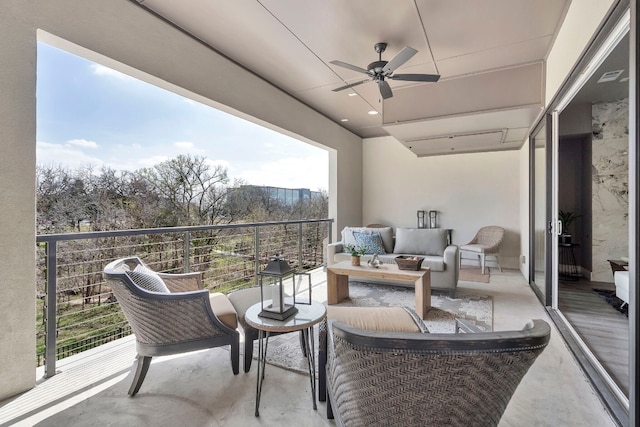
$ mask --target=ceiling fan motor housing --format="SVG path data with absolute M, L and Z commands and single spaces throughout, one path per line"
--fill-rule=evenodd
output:
M 375 75 L 381 73 L 384 67 L 388 62 L 389 61 L 385 61 L 379 60 L 381 61 L 375 61 L 371 63 L 367 66 L 368 71 L 373 75 Z

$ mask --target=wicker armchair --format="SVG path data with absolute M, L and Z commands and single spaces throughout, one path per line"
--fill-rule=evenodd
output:
M 486 256 L 494 257 L 500 271 L 502 271 L 499 263 L 499 259 L 498 255 L 500 246 L 503 240 L 505 231 L 504 228 L 497 226 L 487 226 L 479 229 L 474 238 L 469 243 L 460 246 L 459 250 L 460 262 L 460 268 L 464 253 L 480 258 L 479 259 L 483 275 L 485 272 Z
M 334 321 L 329 322 L 327 374 L 328 399 L 327 406 L 330 418 L 335 412 L 337 425 L 356 426 L 399 425 L 404 426 L 496 426 L 520 381 L 549 341 L 550 326 L 542 320 L 532 320 L 522 331 L 438 334 L 371 332 Z
M 202 288 L 202 273 L 178 274 L 154 273 L 137 256 L 113 261 L 104 268 L 103 275 L 116 297 L 136 337 L 137 358 L 132 368 L 135 372 L 128 394 L 134 396 L 139 390 L 144 380 L 153 356 L 162 356 L 221 346 L 230 345 L 231 361 L 233 373 L 239 374 L 239 333 L 237 329 L 237 316 L 233 307 L 225 295 L 218 293 L 210 293 Z

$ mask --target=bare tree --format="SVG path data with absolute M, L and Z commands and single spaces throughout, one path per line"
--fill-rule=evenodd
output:
M 224 202 L 226 194 L 226 186 L 229 180 L 226 168 L 218 165 L 212 166 L 203 156 L 179 155 L 178 157 L 163 162 L 151 168 L 140 170 L 139 175 L 144 178 L 155 192 L 168 203 L 170 212 L 166 212 L 166 219 L 169 223 L 164 225 L 179 225 L 214 224 L 219 223 L 222 216 Z

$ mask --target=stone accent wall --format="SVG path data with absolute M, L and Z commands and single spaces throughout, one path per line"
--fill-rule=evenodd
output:
M 593 130 L 592 149 L 592 254 L 593 258 L 592 281 L 613 282 L 613 276 L 607 259 L 618 259 L 622 256 L 628 256 L 628 179 L 629 111 L 628 98 L 619 101 L 593 104 L 592 109 Z

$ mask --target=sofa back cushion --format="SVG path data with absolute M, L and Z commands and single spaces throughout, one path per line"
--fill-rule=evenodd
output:
M 386 253 L 393 253 L 393 231 L 392 227 L 373 228 L 361 227 L 345 227 L 342 231 L 342 243 L 345 245 L 359 245 L 353 234 L 354 231 L 359 233 L 370 234 L 379 233 L 383 243 L 384 247 Z
M 446 229 L 424 229 L 402 228 L 396 228 L 396 238 L 395 247 L 393 253 L 398 254 L 411 254 L 420 255 L 443 256 L 447 245 L 447 233 Z

